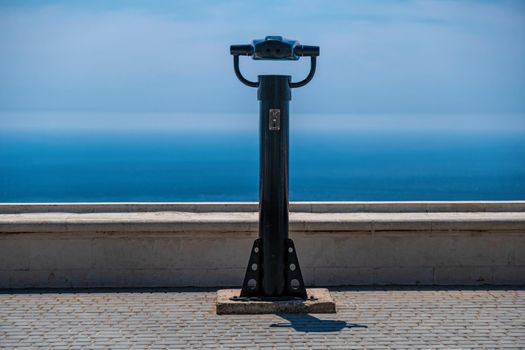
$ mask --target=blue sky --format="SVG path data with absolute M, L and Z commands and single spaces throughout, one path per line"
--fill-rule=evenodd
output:
M 246 43 L 266 35 L 281 35 L 322 47 L 317 76 L 310 85 L 293 91 L 294 112 L 305 113 L 411 114 L 415 113 L 446 114 L 493 114 L 525 112 L 525 1 L 340 1 L 0 1 L 0 111 L 63 111 L 197 113 L 247 113 L 258 109 L 254 90 L 240 84 L 234 77 L 229 47 L 232 43 Z M 258 73 L 290 73 L 299 80 L 307 72 L 308 62 L 280 63 L 256 62 L 246 59 L 241 62 L 245 74 L 254 79 Z

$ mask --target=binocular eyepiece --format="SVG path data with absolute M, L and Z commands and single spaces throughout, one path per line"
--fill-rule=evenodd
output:
M 253 59 L 258 60 L 297 60 L 301 57 L 307 56 L 312 57 L 319 56 L 319 47 L 317 46 L 300 45 L 297 41 L 285 39 L 280 36 L 268 36 L 264 39 L 254 40 L 252 45 L 231 45 L 230 50 L 231 55 L 238 56 L 252 56 Z

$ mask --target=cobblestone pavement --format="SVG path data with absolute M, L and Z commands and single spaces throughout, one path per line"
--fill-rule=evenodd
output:
M 465 289 L 411 288 L 340 288 L 331 290 L 338 307 L 338 314 L 304 315 L 230 315 L 216 316 L 214 310 L 215 292 L 210 290 L 139 290 L 49 291 L 41 293 L 33 291 L 0 293 L 0 349 L 31 347 L 61 349 L 77 348 L 148 349 L 228 348 L 337 349 L 378 349 L 389 348 L 430 349 L 434 348 L 467 349 L 525 348 L 525 288 L 471 288 Z

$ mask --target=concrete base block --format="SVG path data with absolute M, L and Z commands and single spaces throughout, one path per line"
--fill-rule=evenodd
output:
M 309 299 L 303 300 L 299 299 L 285 300 L 232 300 L 232 298 L 240 296 L 240 289 L 223 289 L 217 291 L 217 297 L 216 310 L 217 314 L 268 314 L 291 313 L 336 313 L 336 308 L 335 304 L 328 290 L 324 288 L 307 288 L 307 294 Z

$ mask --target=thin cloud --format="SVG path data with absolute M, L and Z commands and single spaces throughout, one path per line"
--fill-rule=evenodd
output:
M 282 34 L 322 46 L 317 76 L 308 87 L 294 91 L 295 108 L 298 112 L 337 113 L 506 113 L 525 112 L 525 45 L 521 37 L 525 29 L 525 7 L 519 2 L 475 1 L 352 1 L 270 2 L 265 5 L 240 1 L 127 2 L 123 3 L 50 1 L 37 3 L 3 2 L 0 14 L 0 110 L 54 110 L 187 112 L 250 112 L 256 110 L 255 92 L 238 83 L 233 76 L 228 48 L 231 43 L 241 43 L 269 34 Z M 267 64 L 244 59 L 241 63 L 246 74 L 253 79 L 260 73 L 290 73 L 297 79 L 307 74 L 307 63 Z

